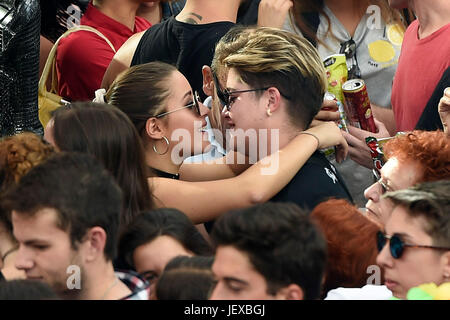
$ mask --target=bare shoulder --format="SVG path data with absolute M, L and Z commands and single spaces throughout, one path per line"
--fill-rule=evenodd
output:
M 142 31 L 131 36 L 120 48 L 116 53 L 113 58 L 104 75 L 101 86 L 103 88 L 108 89 L 117 76 L 122 72 L 130 67 L 134 54 L 139 43 L 145 31 Z

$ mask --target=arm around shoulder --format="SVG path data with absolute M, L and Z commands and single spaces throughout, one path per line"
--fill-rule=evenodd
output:
M 204 182 L 190 182 L 159 178 L 152 178 L 154 195 L 158 200 L 158 205 L 162 207 L 174 207 L 182 211 L 195 223 L 201 223 L 215 219 L 221 214 L 232 209 L 246 207 L 269 200 L 279 192 L 295 175 L 317 149 L 323 148 L 335 145 L 341 145 L 346 151 L 347 145 L 335 123 L 326 123 L 310 129 L 304 132 L 310 134 L 300 134 L 290 141 L 288 145 L 257 162 L 237 177 L 227 179 Z
M 111 85 L 117 76 L 122 72 L 130 67 L 134 54 L 139 43 L 145 31 L 142 31 L 131 36 L 120 48 L 116 53 L 110 63 L 105 73 L 101 84 L 101 88 L 108 90 Z

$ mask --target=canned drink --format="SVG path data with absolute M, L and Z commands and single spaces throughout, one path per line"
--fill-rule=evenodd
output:
M 328 57 L 324 60 L 324 65 L 327 72 L 328 92 L 332 93 L 339 102 L 344 103 L 344 97 L 342 89 L 342 85 L 347 81 L 348 73 L 347 67 L 346 58 L 345 54 L 335 54 Z
M 361 129 L 375 133 L 377 132 L 371 108 L 366 86 L 363 80 L 359 79 L 353 79 L 345 82 L 342 88 L 348 108 L 347 109 L 350 122 L 353 126 L 361 128 Z
M 386 143 L 391 140 L 401 135 L 405 135 L 405 132 L 399 132 L 394 136 L 393 137 L 379 138 L 372 137 L 370 136 L 365 138 L 366 143 L 370 150 L 374 166 L 377 171 L 379 171 L 383 165 L 384 165 L 387 160 L 384 153 L 383 148 Z
M 385 159 L 383 151 L 379 144 L 379 140 L 378 140 L 374 137 L 370 137 L 365 138 L 366 143 L 370 150 L 371 156 L 374 166 L 375 169 L 379 172 L 379 171 L 385 163 L 386 159 Z

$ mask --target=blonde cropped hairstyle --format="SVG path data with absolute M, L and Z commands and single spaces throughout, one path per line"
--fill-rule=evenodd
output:
M 234 68 L 245 83 L 254 88 L 271 87 L 276 87 L 287 102 L 287 111 L 293 125 L 301 129 L 306 129 L 320 109 L 327 86 L 326 72 L 321 59 L 316 49 L 305 39 L 289 32 L 272 28 L 259 28 L 251 32 L 243 32 L 240 37 L 236 37 L 233 43 L 234 52 L 223 59 L 223 65 L 227 68 Z M 262 92 L 255 93 L 262 94 Z

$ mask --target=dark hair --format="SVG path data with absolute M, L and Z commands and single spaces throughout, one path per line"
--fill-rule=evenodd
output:
M 307 213 L 299 208 L 295 203 L 274 203 L 268 202 L 259 205 L 226 213 L 215 223 L 211 236 L 216 246 L 232 246 L 248 255 L 249 259 L 255 270 L 263 276 L 267 283 L 267 292 L 274 296 L 278 290 L 293 283 L 299 285 L 304 293 L 304 299 L 318 299 L 321 292 L 320 288 L 327 256 L 326 243 L 320 231 L 310 220 Z
M 328 258 L 323 291 L 324 296 L 330 290 L 340 287 L 344 287 L 351 288 L 364 286 L 367 282 L 368 273 L 367 268 L 371 265 L 376 265 L 376 259 L 378 252 L 374 239 L 379 228 L 373 223 L 359 212 L 358 208 L 342 199 L 332 199 L 318 204 L 311 213 L 311 217 L 319 226 L 326 238 L 328 250 Z
M 58 296 L 56 294 L 49 285 L 41 281 L 18 279 L 7 281 L 0 281 L 0 300 L 58 300 Z
M 73 151 L 87 153 L 95 156 L 116 179 L 123 192 L 123 212 L 121 216 L 121 228 L 125 227 L 140 211 L 154 208 L 147 179 L 144 151 L 139 137 L 135 129 L 125 114 L 115 107 L 104 104 L 89 102 L 71 103 L 68 107 L 58 109 L 53 115 L 54 123 L 54 140 L 57 147 L 63 151 Z
M 426 222 L 422 229 L 432 238 L 433 245 L 445 247 L 450 247 L 450 180 L 443 180 L 439 181 L 429 182 L 422 183 L 410 188 L 386 193 L 384 197 L 392 200 L 395 205 L 399 205 L 406 208 L 409 216 L 416 218 L 421 216 Z
M 156 61 L 148 63 L 133 66 L 122 73 L 117 77 L 109 89 L 105 97 L 107 103 L 116 106 L 128 116 L 135 126 L 139 134 L 142 134 L 147 119 L 166 111 L 164 104 L 170 93 L 170 83 L 166 80 L 177 70 L 174 66 L 162 62 Z
M 183 256 L 178 256 L 169 261 L 158 281 L 156 287 L 156 296 L 158 300 L 207 300 L 214 287 L 215 283 L 211 269 L 214 259 L 214 257 L 195 256 L 191 257 Z
M 75 250 L 89 229 L 98 226 L 104 229 L 107 236 L 104 253 L 107 260 L 115 258 L 122 199 L 122 192 L 114 179 L 95 158 L 87 154 L 62 152 L 54 155 L 45 162 L 34 167 L 13 187 L 5 195 L 2 201 L 7 209 L 16 211 L 17 214 L 33 216 L 41 209 L 50 208 L 57 210 L 58 220 L 58 227 L 69 234 L 72 246 Z
M 134 270 L 133 253 L 136 248 L 152 241 L 159 236 L 169 236 L 180 242 L 184 248 L 192 252 L 197 255 L 212 255 L 212 249 L 188 217 L 183 213 L 177 209 L 165 208 L 155 210 L 141 213 L 127 228 L 121 237 L 119 244 L 119 256 L 125 259 L 125 260 Z

